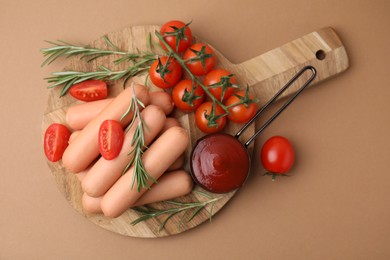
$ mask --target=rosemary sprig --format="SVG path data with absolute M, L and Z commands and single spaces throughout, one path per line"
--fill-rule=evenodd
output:
M 130 61 L 135 63 L 140 60 L 147 59 L 155 59 L 155 54 L 147 52 L 148 53 L 142 54 L 138 49 L 136 53 L 132 53 L 121 50 L 115 45 L 111 42 L 107 36 L 102 36 L 103 39 L 107 45 L 109 49 L 105 49 L 95 48 L 88 46 L 81 46 L 65 42 L 60 40 L 56 42 L 46 41 L 46 42 L 54 46 L 46 48 L 40 50 L 45 58 L 44 62 L 40 65 L 42 66 L 50 64 L 59 58 L 64 57 L 68 58 L 73 56 L 80 55 L 80 60 L 84 59 L 89 62 L 101 57 L 111 55 L 119 55 L 124 56 L 115 60 L 113 64 L 117 64 Z
M 137 185 L 137 190 L 139 193 L 141 189 L 146 188 L 150 189 L 148 182 L 149 179 L 156 183 L 158 182 L 151 176 L 147 172 L 143 164 L 142 160 L 142 156 L 145 148 L 144 129 L 148 131 L 148 127 L 142 117 L 140 111 L 139 106 L 145 108 L 145 106 L 136 96 L 134 89 L 134 83 L 131 84 L 132 94 L 132 100 L 129 107 L 126 112 L 122 115 L 121 120 L 125 117 L 133 110 L 133 115 L 132 120 L 127 130 L 127 131 L 135 125 L 135 129 L 131 144 L 132 148 L 128 155 L 131 156 L 131 161 L 127 165 L 123 171 L 125 174 L 133 165 L 133 177 L 131 187 L 132 190 L 136 181 Z
M 41 51 L 46 58 L 42 65 L 43 66 L 51 63 L 63 56 L 67 58 L 77 55 L 80 55 L 80 60 L 85 59 L 87 63 L 100 57 L 110 55 L 119 55 L 123 56 L 114 61 L 114 64 L 118 64 L 124 62 L 130 62 L 131 64 L 124 70 L 114 71 L 104 66 L 100 66 L 96 71 L 90 71 L 86 72 L 78 71 L 65 71 L 52 73 L 53 76 L 45 78 L 51 85 L 47 88 L 52 88 L 61 85 L 63 86 L 59 96 L 62 96 L 66 94 L 72 85 L 91 79 L 104 80 L 115 80 L 124 79 L 123 85 L 125 85 L 128 79 L 144 71 L 148 70 L 152 62 L 157 59 L 157 55 L 152 50 L 151 39 L 148 39 L 149 52 L 141 53 L 138 49 L 136 53 L 125 52 L 121 50 L 108 39 L 105 35 L 103 38 L 109 49 L 105 49 L 93 48 L 89 46 L 79 46 L 67 43 L 63 41 L 53 42 L 47 42 L 53 45 L 53 47 L 41 49 Z
M 52 74 L 53 76 L 45 78 L 49 84 L 50 83 L 52 84 L 47 87 L 52 88 L 62 85 L 62 89 L 59 96 L 64 96 L 73 85 L 84 81 L 92 79 L 101 80 L 115 80 L 124 79 L 123 86 L 125 85 L 128 79 L 140 73 L 149 69 L 149 64 L 151 60 L 144 60 L 137 63 L 133 66 L 129 66 L 126 70 L 114 71 L 104 66 L 101 66 L 95 71 L 84 72 L 80 71 L 71 71 L 53 72 Z
M 174 216 L 180 213 L 183 213 L 178 224 L 179 229 L 184 225 L 184 221 L 189 222 L 210 204 L 211 206 L 209 212 L 209 218 L 211 223 L 213 213 L 213 209 L 216 202 L 221 198 L 219 197 L 213 198 L 213 197 L 203 192 L 199 191 L 194 191 L 208 199 L 204 201 L 190 202 L 182 202 L 170 200 L 163 202 L 173 206 L 173 207 L 165 209 L 161 209 L 150 207 L 149 205 L 132 208 L 136 211 L 142 215 L 135 220 L 131 222 L 131 225 L 135 225 L 141 222 L 149 219 L 158 217 L 163 215 L 167 215 L 162 221 L 159 227 L 160 232 L 164 228 L 167 222 Z

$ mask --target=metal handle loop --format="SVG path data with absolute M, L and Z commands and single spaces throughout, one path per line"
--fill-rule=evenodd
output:
M 305 71 L 310 70 L 312 73 L 311 77 L 307 80 L 301 88 L 286 102 L 283 105 L 278 111 L 274 113 L 272 117 L 262 125 L 258 131 L 251 137 L 249 139 L 243 146 L 248 147 L 253 140 L 271 123 L 276 119 L 276 117 L 280 115 L 287 106 L 291 104 L 298 95 L 313 81 L 317 74 L 316 69 L 312 66 L 306 66 L 300 70 L 294 77 L 287 82 L 285 86 L 278 91 L 263 107 L 259 109 L 249 122 L 244 125 L 237 133 L 235 136 L 237 138 L 263 113 L 267 107 L 271 104 L 289 87 L 298 79 L 303 75 Z

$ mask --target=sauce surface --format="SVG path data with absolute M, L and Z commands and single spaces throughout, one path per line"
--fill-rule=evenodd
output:
M 222 133 L 218 133 L 205 136 L 204 138 L 199 139 L 191 154 L 191 174 L 196 183 L 197 183 L 203 188 L 214 193 L 224 193 L 229 192 L 242 186 L 246 179 L 249 173 L 250 159 L 247 151 L 241 143 L 234 137 L 230 135 Z

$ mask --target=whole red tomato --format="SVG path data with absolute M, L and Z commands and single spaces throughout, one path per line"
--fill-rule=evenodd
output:
M 99 130 L 98 141 L 99 150 L 103 158 L 107 160 L 111 160 L 117 157 L 122 149 L 124 138 L 124 132 L 122 126 L 119 121 L 113 120 L 105 120 L 101 125 Z
M 183 111 L 187 112 L 191 112 L 196 110 L 202 103 L 204 99 L 204 92 L 202 88 L 191 80 L 187 79 L 184 79 L 177 84 L 173 89 L 172 94 L 172 98 L 174 103 L 176 107 Z
M 149 74 L 150 78 L 154 85 L 160 88 L 168 88 L 172 87 L 178 83 L 181 78 L 182 74 L 182 69 L 180 65 L 176 60 L 172 58 L 168 58 L 167 56 L 162 56 L 164 57 L 159 57 L 159 59 L 153 62 L 149 70 Z
M 195 122 L 197 126 L 202 132 L 207 133 L 214 133 L 219 132 L 225 127 L 226 123 L 226 116 L 218 117 L 226 112 L 220 107 L 221 106 L 215 105 L 215 115 L 211 115 L 211 114 L 213 103 L 211 102 L 204 102 L 203 104 L 199 106 L 195 113 Z M 210 122 L 210 119 L 213 124 L 214 125 L 210 125 L 209 120 Z M 210 115 L 211 117 L 215 116 L 219 118 L 210 118 Z
M 55 162 L 61 159 L 64 152 L 68 145 L 68 143 L 70 136 L 70 132 L 66 126 L 61 124 L 55 123 L 49 126 L 46 130 L 44 136 L 44 151 L 46 156 L 49 161 L 54 162 Z
M 186 60 L 186 64 L 188 68 L 194 75 L 199 76 L 205 75 L 213 69 L 216 63 L 216 58 L 214 53 L 212 49 L 208 45 L 201 43 L 196 43 L 187 49 L 183 55 L 183 59 Z
M 106 82 L 99 80 L 88 80 L 81 82 L 72 86 L 69 91 L 70 95 L 79 100 L 86 101 L 86 102 L 98 100 L 106 98 L 108 94 L 107 86 Z
M 163 25 L 160 30 L 160 34 L 163 36 L 165 41 L 174 51 L 179 53 L 184 51 L 191 45 L 192 39 L 192 33 L 190 28 L 189 27 L 190 23 L 186 24 L 184 22 L 176 20 L 175 20 L 168 22 Z M 166 51 L 167 49 L 165 46 L 161 41 L 160 44 Z
M 257 109 L 257 107 L 256 103 L 250 103 L 246 105 L 244 104 L 238 104 L 243 100 L 240 98 L 245 98 L 246 93 L 244 92 L 246 91 L 238 91 L 230 97 L 226 101 L 225 105 L 229 107 L 229 112 L 228 119 L 233 122 L 238 123 L 245 123 L 249 121 L 256 113 Z M 249 95 L 248 99 L 253 100 L 253 96 Z
M 209 90 L 214 97 L 221 101 L 223 101 L 227 99 L 233 94 L 236 89 L 236 80 L 233 74 L 232 74 L 228 71 L 224 69 L 216 69 L 211 71 L 206 75 L 204 79 L 203 84 L 209 88 Z
M 273 136 L 265 142 L 261 150 L 261 160 L 264 167 L 269 173 L 274 174 L 286 174 L 293 167 L 295 159 L 295 155 L 293 147 L 291 143 L 287 138 L 280 136 Z

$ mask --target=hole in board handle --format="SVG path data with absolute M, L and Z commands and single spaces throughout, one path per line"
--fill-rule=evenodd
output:
M 315 53 L 317 59 L 320 60 L 324 60 L 326 56 L 326 53 L 322 50 L 321 49 L 319 50 Z

